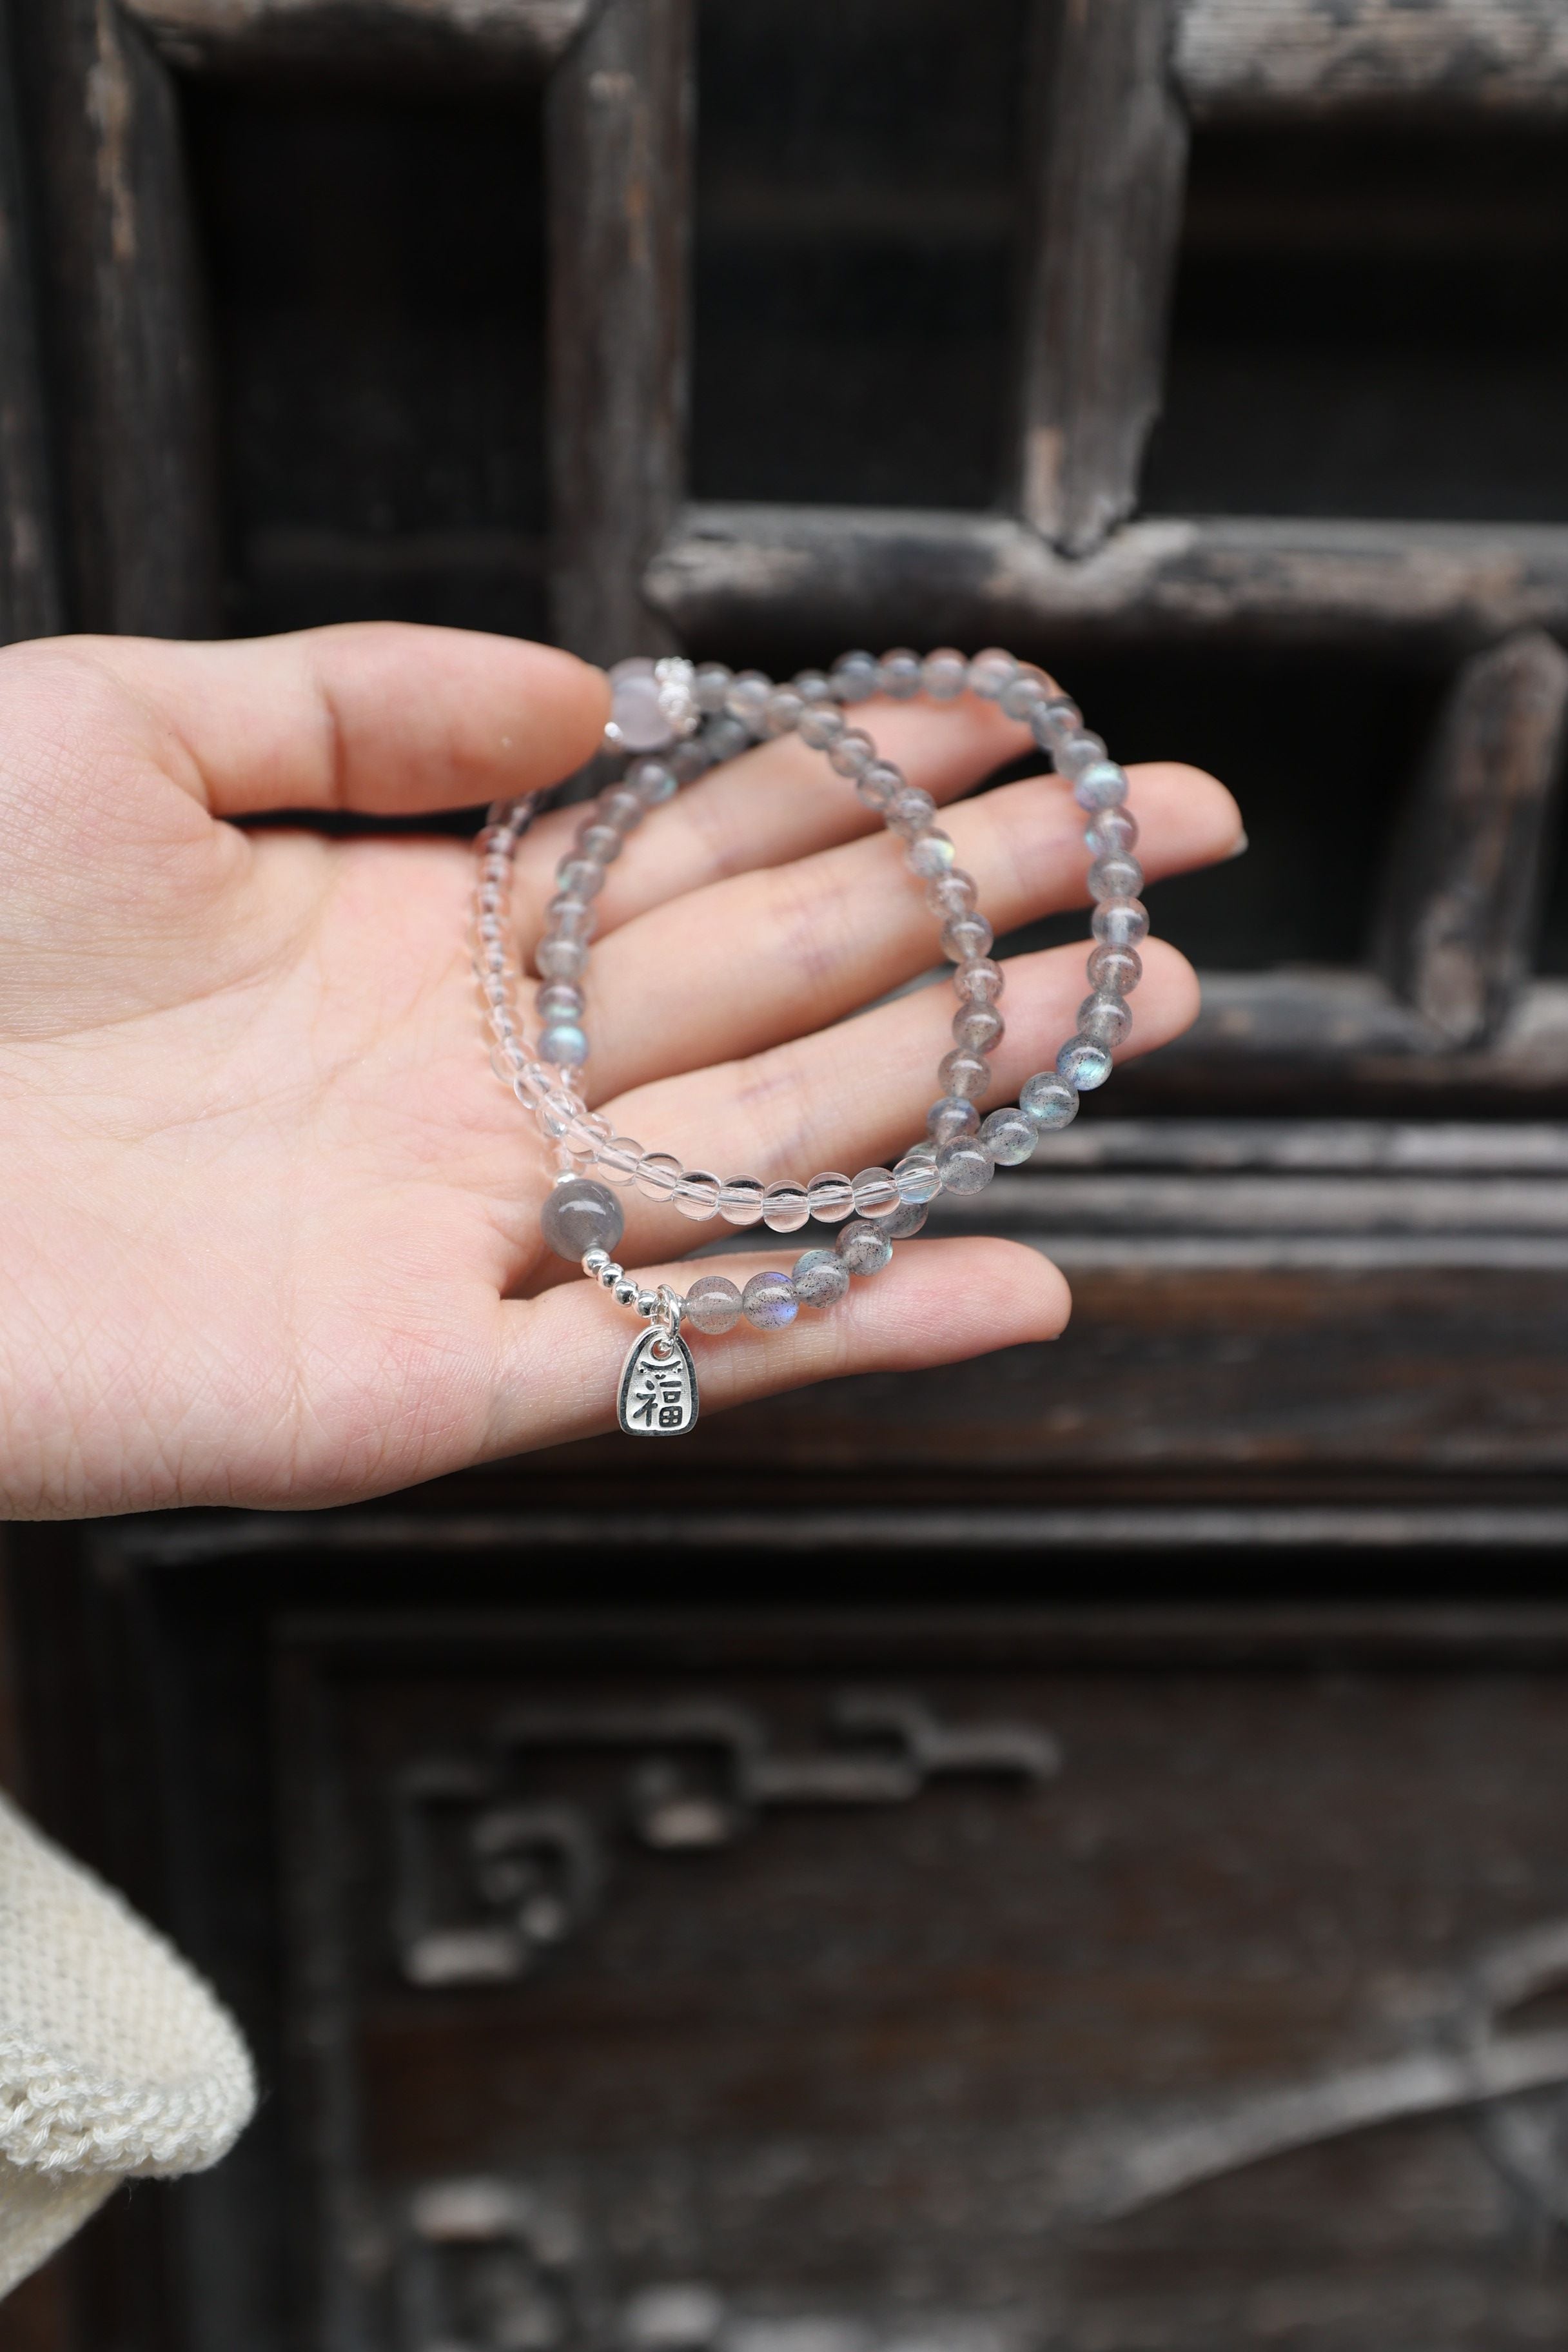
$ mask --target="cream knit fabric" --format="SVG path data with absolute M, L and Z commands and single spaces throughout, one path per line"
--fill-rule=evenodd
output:
M 125 2177 L 171 2175 L 205 2168 L 225 2155 L 254 2110 L 255 2089 L 249 2056 L 233 2022 L 193 1970 L 115 1893 L 44 1839 L 0 1796 L 0 2294 L 38 2265 Z

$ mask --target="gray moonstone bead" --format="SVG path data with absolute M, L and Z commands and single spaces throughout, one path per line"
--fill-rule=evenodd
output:
M 652 660 L 646 656 L 630 658 L 615 665 L 608 673 L 611 688 L 611 719 L 626 749 L 634 751 L 647 751 L 664 747 L 671 741 L 675 731 L 662 706 L 659 685 Z
M 743 1313 L 754 1328 L 765 1331 L 787 1327 L 797 1318 L 798 1299 L 794 1281 L 782 1272 L 771 1270 L 755 1274 L 747 1283 L 742 1296 Z
M 923 1202 L 906 1200 L 889 1215 L 879 1220 L 878 1229 L 891 1240 L 908 1238 L 920 1232 L 926 1223 L 929 1213 L 929 1204 Z
M 837 1238 L 836 1252 L 852 1275 L 869 1276 L 883 1270 L 892 1256 L 892 1245 L 880 1226 L 861 1219 L 845 1225 Z
M 843 1297 L 850 1286 L 849 1270 L 834 1249 L 816 1248 L 805 1252 L 795 1265 L 792 1277 L 801 1304 L 815 1308 L 828 1307 Z
M 707 1275 L 693 1283 L 687 1296 L 686 1317 L 696 1328 L 709 1336 L 721 1335 L 732 1328 L 742 1313 L 742 1293 L 733 1283 L 721 1276 Z
M 564 1178 L 553 1187 L 544 1202 L 541 1221 L 543 1237 L 552 1250 L 565 1259 L 577 1261 L 590 1249 L 598 1248 L 614 1253 L 625 1228 L 620 1202 L 606 1186 L 591 1178 L 574 1175 Z

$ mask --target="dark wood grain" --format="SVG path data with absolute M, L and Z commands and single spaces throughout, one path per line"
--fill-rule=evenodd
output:
M 664 649 L 673 643 L 667 623 L 642 598 L 643 568 L 670 524 L 682 483 L 687 394 L 687 290 L 692 119 L 691 0 L 609 0 L 551 82 L 546 106 L 550 190 L 550 420 L 553 627 L 559 641 L 597 661 Z
M 1211 636 L 1233 643 L 1332 644 L 1392 651 L 1419 644 L 1467 652 L 1522 626 L 1568 631 L 1568 527 L 1162 517 L 1130 523 L 1082 562 L 1061 557 L 1025 524 L 1004 518 L 910 510 L 702 505 L 689 508 L 647 569 L 647 595 L 691 644 L 771 631 L 835 641 L 1014 642 L 1031 651 L 1056 642 L 1102 643 L 1160 636 Z
M 1377 961 L 1399 996 L 1456 1046 L 1474 1047 L 1498 1036 L 1534 965 L 1568 720 L 1568 656 L 1545 634 L 1530 630 L 1468 661 L 1456 678 L 1426 765 L 1389 856 Z
M 106 0 L 57 0 L 19 13 L 16 27 L 24 101 L 34 127 L 47 338 L 51 353 L 56 439 L 63 463 L 69 607 L 79 626 L 165 635 L 207 635 L 217 626 L 219 503 L 205 315 L 174 82 L 143 34 Z
M 47 460 L 45 420 L 47 403 L 37 332 L 29 210 L 26 194 L 9 8 L 0 12 L 0 642 L 49 634 L 62 625 L 53 495 Z
M 590 15 L 591 0 L 121 0 L 129 14 L 144 26 L 170 63 L 182 69 L 235 74 L 284 70 L 292 75 L 329 72 L 336 79 L 458 68 L 470 79 L 492 80 L 497 75 L 537 76 L 553 65 Z
M 1018 498 L 1023 515 L 1051 541 L 1075 554 L 1094 547 L 1133 507 L 1142 448 L 1160 403 L 1165 329 L 1180 222 L 1187 131 L 1170 79 L 1171 0 L 1129 0 L 1115 7 L 1083 5 L 1081 0 L 1040 0 L 1035 11 L 1035 47 L 1027 142 L 1034 173 L 1036 218 L 1030 241 L 1021 358 Z
M 1555 0 L 1183 0 L 1174 60 L 1184 95 L 1200 116 L 1345 111 L 1500 112 L 1517 116 L 1560 116 L 1568 107 L 1568 21 Z

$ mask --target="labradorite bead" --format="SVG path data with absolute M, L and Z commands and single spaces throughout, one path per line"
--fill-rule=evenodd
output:
M 686 1316 L 699 1330 L 710 1336 L 719 1336 L 731 1329 L 742 1314 L 742 1294 L 733 1283 L 722 1276 L 706 1275 L 693 1283 L 687 1296 Z
M 925 1224 L 929 1213 L 928 1203 L 921 1201 L 904 1200 L 889 1216 L 879 1220 L 879 1229 L 891 1240 L 907 1238 L 918 1233 Z M 934 1164 L 931 1174 L 935 1181 Z
M 742 1295 L 742 1311 L 754 1328 L 763 1331 L 785 1328 L 795 1320 L 799 1303 L 793 1279 L 780 1271 L 769 1270 L 752 1276 Z
M 813 1308 L 826 1307 L 842 1297 L 849 1289 L 849 1270 L 834 1249 L 817 1248 L 805 1252 L 795 1265 L 792 1276 L 799 1303 Z
M 944 1191 L 958 1194 L 975 1194 L 991 1181 L 994 1171 L 994 1164 L 989 1152 L 976 1139 L 965 1137 L 945 1145 L 938 1154 L 937 1165 Z
M 836 1252 L 852 1275 L 872 1276 L 886 1266 L 892 1255 L 892 1245 L 880 1225 L 857 1219 L 844 1227 L 836 1240 Z
M 586 1060 L 589 1049 L 586 1034 L 581 1026 L 571 1021 L 553 1022 L 540 1034 L 538 1049 L 542 1058 L 554 1065 L 570 1067 L 580 1067 Z
M 1036 1073 L 1026 1081 L 1020 1093 L 1019 1108 L 1034 1126 L 1042 1132 L 1057 1130 L 1068 1125 L 1077 1115 L 1079 1105 L 1077 1092 L 1053 1071 Z
M 999 1164 L 1006 1166 L 1020 1165 L 1031 1156 L 1039 1141 L 1039 1130 L 1021 1109 L 1005 1108 L 993 1113 L 982 1123 L 978 1139 Z
M 1058 1076 L 1080 1092 L 1096 1088 L 1104 1083 L 1110 1074 L 1113 1060 L 1109 1049 L 1079 1034 L 1068 1042 L 1058 1055 L 1056 1067 Z
M 624 1218 L 620 1203 L 606 1186 L 591 1178 L 572 1175 L 556 1183 L 545 1200 L 541 1217 L 542 1234 L 549 1247 L 563 1258 L 576 1261 L 594 1247 L 614 1253 L 624 1232 Z

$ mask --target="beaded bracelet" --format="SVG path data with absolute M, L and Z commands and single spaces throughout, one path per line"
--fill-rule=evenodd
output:
M 619 1389 L 619 1424 L 628 1434 L 679 1434 L 694 1426 L 700 1404 L 696 1371 L 681 1327 L 721 1335 L 742 1318 L 763 1331 L 789 1326 L 801 1307 L 825 1308 L 889 1262 L 894 1240 L 917 1233 L 940 1192 L 971 1195 L 1075 1117 L 1081 1093 L 1102 1085 L 1132 1021 L 1127 1000 L 1142 972 L 1137 948 L 1148 930 L 1125 772 L 1046 673 L 996 648 L 969 659 L 945 647 L 922 659 L 909 650 L 844 656 L 829 674 L 807 671 L 779 687 L 760 673 L 678 659 L 625 661 L 611 671 L 612 709 L 605 747 L 624 763 L 618 778 L 597 796 L 560 866 L 535 959 L 540 1038 L 531 1054 L 519 1030 L 507 940 L 512 858 L 543 794 L 495 803 L 479 842 L 475 965 L 494 1040 L 493 1065 L 555 1149 L 560 1173 L 541 1213 L 544 1240 L 648 1324 L 626 1357 Z M 583 980 L 595 922 L 593 902 L 630 832 L 683 785 L 763 740 L 794 732 L 820 753 L 907 845 L 907 860 L 937 918 L 960 1002 L 924 1136 L 893 1167 L 818 1174 L 806 1182 L 718 1177 L 644 1148 L 588 1110 L 576 1081 L 588 1056 Z M 844 713 L 875 695 L 951 703 L 970 691 L 1028 727 L 1088 814 L 1089 887 L 1095 905 L 1089 994 L 1053 1068 L 1029 1077 L 1017 1103 L 981 1118 L 975 1105 L 992 1083 L 987 1057 L 1003 1035 L 1004 969 L 990 954 L 994 935 L 929 793 L 910 783 Z M 757 1273 L 742 1290 L 721 1275 L 701 1276 L 683 1297 L 668 1285 L 646 1291 L 612 1259 L 625 1223 L 616 1195 L 588 1169 L 691 1217 L 795 1233 L 811 1218 L 841 1227 L 833 1249 L 808 1248 L 790 1270 Z

